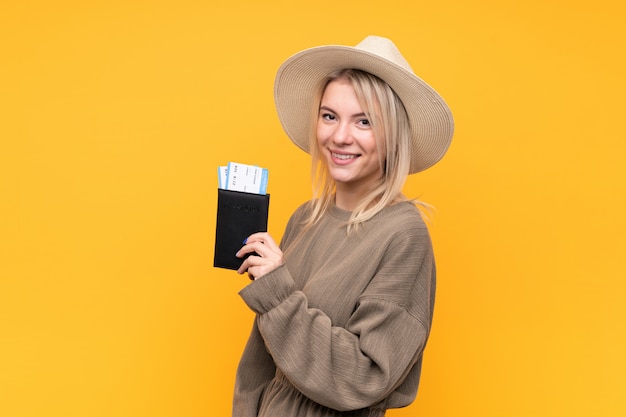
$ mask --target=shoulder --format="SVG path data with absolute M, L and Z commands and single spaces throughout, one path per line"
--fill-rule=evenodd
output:
M 372 225 L 378 229 L 385 229 L 391 232 L 403 232 L 412 231 L 412 232 L 421 231 L 428 234 L 427 227 L 425 223 L 421 212 L 412 202 L 407 201 L 392 205 L 380 211 L 377 215 L 372 218 Z
M 293 212 L 288 221 L 283 235 L 281 246 L 285 247 L 292 239 L 300 233 L 300 231 L 308 218 L 310 214 L 311 200 L 302 204 Z
M 292 217 L 295 216 L 300 216 L 302 217 L 308 215 L 311 211 L 313 203 L 313 200 L 310 200 L 303 203 L 299 206 L 296 209 L 292 215 Z
M 289 224 L 299 224 L 306 220 L 309 216 L 311 212 L 312 201 L 308 201 L 303 203 L 299 206 L 296 209 L 292 214 L 289 220 Z
M 404 251 L 410 248 L 415 251 L 429 251 L 432 246 L 429 230 L 419 209 L 411 202 L 407 201 L 390 206 L 384 209 L 371 219 L 363 230 L 369 238 L 386 247 L 387 251 L 391 252 L 400 250 Z

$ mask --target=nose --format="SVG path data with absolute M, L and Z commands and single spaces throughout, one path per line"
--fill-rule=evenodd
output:
M 351 128 L 350 124 L 345 122 L 341 122 L 337 124 L 337 125 L 332 137 L 333 143 L 340 145 L 348 145 L 352 143 L 353 139 Z

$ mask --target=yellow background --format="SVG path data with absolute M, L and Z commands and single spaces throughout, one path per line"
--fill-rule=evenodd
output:
M 66 1 L 2 1 L 0 20 L 0 416 L 76 416 L 229 416 L 235 369 L 253 318 L 237 294 L 248 278 L 212 267 L 218 166 L 232 161 L 262 165 L 270 170 L 270 232 L 279 239 L 291 211 L 310 196 L 307 156 L 290 143 L 282 131 L 273 108 L 273 77 L 279 64 L 297 50 L 325 43 L 355 44 L 369 33 L 392 37 L 416 71 L 447 98 L 456 118 L 456 135 L 448 155 L 433 169 L 410 178 L 405 190 L 438 208 L 431 227 L 438 263 L 438 294 L 434 324 L 417 401 L 408 408 L 390 412 L 389 416 L 622 416 L 626 414 L 626 227 L 625 42 L 623 1 L 408 1 L 404 0 L 323 2 L 273 1 Z

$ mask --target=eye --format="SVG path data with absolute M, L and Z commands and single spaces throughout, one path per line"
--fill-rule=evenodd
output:
M 358 120 L 357 124 L 362 127 L 367 127 L 367 128 L 371 127 L 370 121 L 367 119 L 361 119 L 359 120 Z
M 336 119 L 335 115 L 334 115 L 330 113 L 321 113 L 320 116 L 323 120 L 329 121 L 333 121 Z

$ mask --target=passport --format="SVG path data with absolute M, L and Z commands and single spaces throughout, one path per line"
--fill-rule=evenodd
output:
M 214 267 L 237 270 L 246 258 L 238 258 L 234 255 L 243 245 L 243 241 L 253 233 L 267 231 L 270 194 L 258 194 L 218 188 L 218 200 L 214 257 Z

